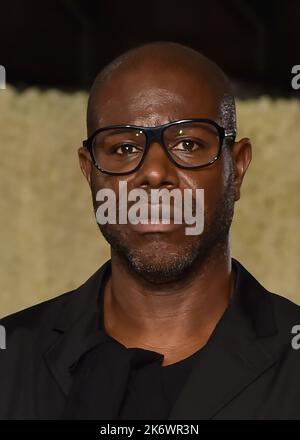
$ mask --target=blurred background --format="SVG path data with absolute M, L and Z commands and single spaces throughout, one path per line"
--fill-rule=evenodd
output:
M 300 64 L 300 1 L 260 0 L 187 0 L 179 4 L 168 0 L 147 2 L 138 1 L 64 0 L 11 0 L 1 2 L 0 29 L 0 64 L 6 68 L 6 88 L 0 90 L 0 244 L 0 317 L 50 298 L 80 285 L 109 257 L 109 248 L 97 228 L 88 187 L 78 166 L 77 149 L 85 135 L 85 116 L 88 91 L 97 72 L 107 63 L 130 47 L 156 40 L 170 40 L 189 45 L 217 62 L 232 79 L 237 97 L 238 137 L 249 136 L 253 143 L 253 159 L 244 183 L 241 200 L 237 203 L 232 232 L 233 255 L 268 289 L 285 296 L 300 304 L 300 272 L 299 263 L 300 241 L 299 225 L 300 209 L 300 90 L 292 87 L 292 67 Z

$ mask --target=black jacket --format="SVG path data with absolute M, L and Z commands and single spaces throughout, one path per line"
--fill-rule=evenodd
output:
M 232 302 L 223 315 L 207 344 L 205 352 L 197 361 L 170 414 L 169 420 L 182 419 L 198 420 L 205 419 L 300 419 L 300 350 L 293 349 L 291 343 L 293 326 L 300 325 L 300 308 L 283 297 L 267 292 L 239 262 L 232 260 L 237 273 L 235 289 Z M 97 327 L 97 315 L 99 296 L 104 275 L 110 265 L 110 260 L 78 289 L 2 319 L 0 324 L 5 326 L 7 334 L 6 350 L 0 350 L 0 419 L 58 419 L 62 417 L 72 386 L 71 369 L 81 356 L 100 342 Z M 93 395 L 92 407 L 97 407 L 99 392 Z M 107 414 L 99 414 L 98 419 L 108 419 Z

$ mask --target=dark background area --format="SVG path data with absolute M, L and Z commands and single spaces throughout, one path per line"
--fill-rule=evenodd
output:
M 299 96 L 299 91 L 293 91 L 291 84 L 291 70 L 293 65 L 300 64 L 300 0 L 207 0 L 176 2 L 167 0 L 147 2 L 138 1 L 76 0 L 22 0 L 1 1 L 0 22 L 0 63 L 6 67 L 7 81 L 21 88 L 31 85 L 43 87 L 56 87 L 66 89 L 88 89 L 97 72 L 109 61 L 129 48 L 143 43 L 158 40 L 170 40 L 189 45 L 216 61 L 234 81 L 239 95 L 244 97 L 268 93 L 272 95 Z

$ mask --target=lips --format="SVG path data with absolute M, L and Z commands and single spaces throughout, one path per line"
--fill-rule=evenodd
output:
M 160 204 L 145 204 L 143 205 L 139 205 L 140 211 L 138 215 L 136 215 L 136 209 L 132 214 L 129 208 L 128 213 L 129 226 L 137 232 L 142 234 L 153 233 L 166 233 L 178 228 L 182 226 L 182 219 L 181 210 L 172 206 Z M 180 222 L 176 223 L 174 221 L 176 214 Z
M 176 224 L 183 224 L 182 218 L 183 220 L 182 210 L 177 207 L 172 206 L 165 204 L 141 204 L 137 207 L 139 208 L 138 213 L 136 208 L 132 211 L 130 208 L 128 211 L 128 219 L 129 223 L 134 224 L 150 224 L 154 225 L 158 224 L 165 225 L 174 223 L 174 219 L 176 222 Z
M 150 233 L 164 233 L 171 232 L 183 226 L 180 224 L 171 223 L 169 222 L 168 224 L 160 223 L 153 224 L 153 223 L 144 224 L 142 223 L 133 224 L 129 224 L 129 227 L 133 229 L 135 231 L 139 233 L 145 234 Z

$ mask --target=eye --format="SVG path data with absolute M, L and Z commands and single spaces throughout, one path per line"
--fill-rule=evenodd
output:
M 116 154 L 123 155 L 127 155 L 137 153 L 140 151 L 137 147 L 133 145 L 128 143 L 125 143 L 121 145 L 115 150 Z
M 177 150 L 189 152 L 194 151 L 201 147 L 199 144 L 192 140 L 186 139 L 188 140 L 183 140 L 178 143 L 171 149 L 176 150 Z

